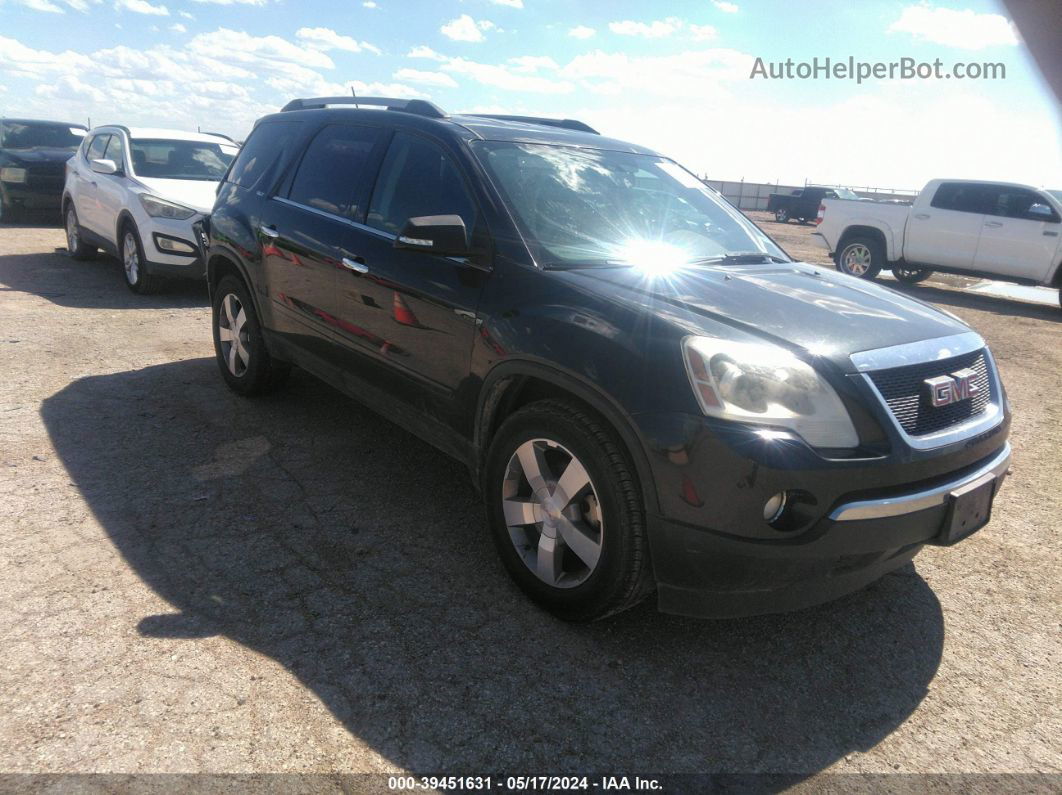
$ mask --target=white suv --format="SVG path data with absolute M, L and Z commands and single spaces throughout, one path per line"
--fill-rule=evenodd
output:
M 205 267 L 191 226 L 212 210 L 217 186 L 237 152 L 237 144 L 223 135 L 109 125 L 93 129 L 67 164 L 63 207 L 69 254 L 76 259 L 88 259 L 100 248 L 120 257 L 128 285 L 135 292 L 143 294 L 157 291 L 162 277 L 204 278 Z

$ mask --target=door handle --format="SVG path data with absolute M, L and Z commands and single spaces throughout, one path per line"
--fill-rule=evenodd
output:
M 343 267 L 359 274 L 365 274 L 369 272 L 369 269 L 366 263 L 359 257 L 352 258 L 344 257 L 342 260 Z
M 1045 236 L 1058 237 L 1059 233 L 1055 231 L 1048 230 L 1043 232 L 1044 237 Z
M 930 215 L 926 213 L 921 213 L 913 215 L 916 219 L 923 220 L 927 219 L 931 216 Z
M 998 228 L 1003 225 L 1001 222 L 989 221 L 985 222 L 984 226 L 988 228 Z
M 271 238 L 275 238 L 279 237 L 279 233 L 274 226 L 262 224 L 259 228 L 261 233 L 266 237 Z

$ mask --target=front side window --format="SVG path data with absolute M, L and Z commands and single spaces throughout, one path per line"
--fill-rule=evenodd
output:
M 356 215 L 358 210 L 353 204 L 363 183 L 365 168 L 379 135 L 379 128 L 334 124 L 325 126 L 314 138 L 307 148 L 293 180 L 288 198 L 300 204 L 333 214 L 348 217 Z
M 87 132 L 84 128 L 51 123 L 5 121 L 0 128 L 0 146 L 5 149 L 14 150 L 28 150 L 40 148 L 55 148 L 73 152 L 81 145 Z
M 990 210 L 990 214 L 1004 217 L 1027 220 L 1058 220 L 1058 216 L 1050 206 L 1045 198 L 1033 191 L 1021 188 L 1000 187 Z
M 459 215 L 463 220 L 467 231 L 471 232 L 475 223 L 475 205 L 457 169 L 441 149 L 424 139 L 403 133 L 396 133 L 389 148 L 374 189 L 370 203 L 366 224 L 397 235 L 410 217 L 441 215 Z
M 222 178 L 238 150 L 235 146 L 208 142 L 162 139 L 149 139 L 135 138 L 130 141 L 134 174 L 145 178 L 217 181 Z
M 788 259 L 757 227 L 690 173 L 672 161 L 660 156 L 562 146 L 510 142 L 476 141 L 472 148 L 504 195 L 523 232 L 537 246 L 536 258 L 546 266 L 624 265 L 650 258 L 675 264 L 739 254 L 753 254 Z

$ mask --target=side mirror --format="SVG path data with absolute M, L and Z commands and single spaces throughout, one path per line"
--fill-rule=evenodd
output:
M 119 169 L 116 163 L 110 159 L 93 159 L 90 163 L 91 171 L 105 175 L 114 175 L 118 173 Z
M 456 215 L 410 217 L 406 222 L 394 243 L 394 248 L 420 251 L 445 256 L 468 256 L 471 252 L 467 239 L 466 228 L 462 218 Z

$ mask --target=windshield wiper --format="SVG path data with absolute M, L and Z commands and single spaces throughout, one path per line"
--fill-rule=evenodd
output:
M 748 264 L 764 262 L 784 263 L 790 261 L 779 257 L 762 252 L 728 252 L 727 254 L 719 256 L 707 257 L 693 261 L 698 264 L 718 262 L 737 264 Z

